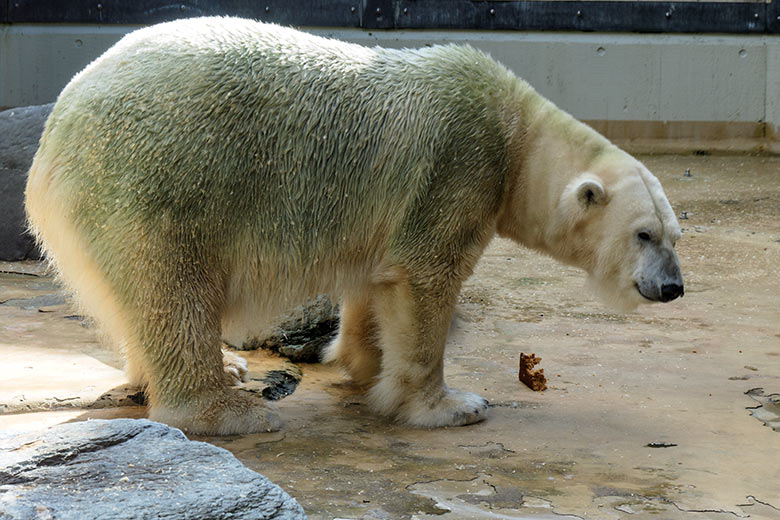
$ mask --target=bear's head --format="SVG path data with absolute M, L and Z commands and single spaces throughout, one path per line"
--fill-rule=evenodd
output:
M 594 153 L 586 153 L 575 147 L 551 146 L 547 143 L 517 170 L 522 173 L 510 188 L 497 222 L 498 234 L 550 255 L 560 261 L 586 270 L 589 275 L 589 284 L 608 306 L 621 310 L 632 310 L 642 303 L 667 302 L 683 295 L 684 289 L 680 267 L 674 247 L 681 234 L 679 224 L 659 182 L 645 166 L 631 156 L 611 145 L 593 147 Z
M 680 266 L 674 247 L 681 234 L 680 226 L 658 180 L 642 164 L 626 154 L 609 155 L 591 164 L 587 171 L 576 174 L 563 188 L 549 230 L 553 232 L 555 248 L 564 261 L 583 267 L 589 274 L 589 283 L 605 303 L 617 309 L 630 310 L 642 303 L 655 302 L 667 302 L 683 295 L 684 289 Z

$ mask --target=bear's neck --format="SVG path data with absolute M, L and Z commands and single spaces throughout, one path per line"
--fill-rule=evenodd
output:
M 509 164 L 509 175 L 503 208 L 499 216 L 497 229 L 499 236 L 505 237 L 566 262 L 565 245 L 554 239 L 553 226 L 557 208 L 564 188 L 579 174 L 589 170 L 593 164 L 607 153 L 623 153 L 605 138 L 586 125 L 578 121 L 534 91 L 530 86 L 520 90 L 513 100 L 507 103 L 513 107 L 506 112 L 517 114 L 508 125 L 507 141 Z

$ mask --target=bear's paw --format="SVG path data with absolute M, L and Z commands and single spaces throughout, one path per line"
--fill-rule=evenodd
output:
M 227 388 L 212 395 L 190 400 L 183 406 L 174 406 L 152 405 L 149 411 L 149 419 L 182 429 L 186 434 L 212 435 L 230 435 L 278 431 L 283 424 L 276 406 L 247 392 L 236 389 Z
M 226 379 L 226 384 L 229 386 L 240 386 L 242 382 L 246 382 L 248 377 L 248 365 L 246 360 L 240 356 L 226 349 L 222 349 L 224 371 Z
M 411 425 L 432 428 L 454 426 L 463 426 L 483 421 L 487 418 L 488 401 L 479 395 L 474 393 L 446 388 L 435 403 L 427 400 L 407 402 L 399 411 L 398 418 Z

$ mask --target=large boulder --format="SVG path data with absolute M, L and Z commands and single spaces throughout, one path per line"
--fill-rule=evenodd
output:
M 0 112 L 0 187 L 0 223 L 0 260 L 21 260 L 38 258 L 39 254 L 32 238 L 25 232 L 26 224 L 24 208 L 24 192 L 28 171 L 38 147 L 45 122 L 53 107 L 53 104 L 10 109 Z
M 246 468 L 226 450 L 206 443 L 188 440 L 180 430 L 147 420 L 117 419 L 62 424 L 44 431 L 0 436 L 0 518 L 11 520 L 50 518 L 81 520 L 150 519 L 155 518 L 273 520 L 306 519 L 302 508 L 284 491 L 261 475 Z

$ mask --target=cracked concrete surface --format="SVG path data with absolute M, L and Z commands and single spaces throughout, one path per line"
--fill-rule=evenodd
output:
M 276 482 L 298 500 L 312 519 L 543 519 L 547 518 L 780 519 L 780 432 L 772 429 L 780 376 L 780 157 L 653 156 L 642 158 L 661 179 L 677 214 L 687 212 L 678 249 L 686 281 L 686 297 L 670 304 L 651 306 L 629 315 L 613 313 L 586 294 L 582 273 L 503 241 L 495 241 L 464 288 L 448 342 L 446 369 L 449 385 L 478 392 L 491 401 L 488 421 L 478 425 L 440 430 L 418 430 L 394 424 L 367 412 L 364 400 L 333 367 L 298 363 L 304 377 L 295 393 L 277 402 L 286 422 L 281 432 L 225 438 L 199 438 L 229 449 L 245 464 Z M 4 273 L 0 280 L 0 351 L 0 428 L 25 429 L 92 417 L 140 417 L 145 411 L 134 403 L 115 356 L 106 349 L 47 277 Z M 532 392 L 516 379 L 519 352 L 539 354 L 549 382 L 545 393 Z M 265 352 L 245 352 L 253 378 L 288 362 Z M 35 269 L 27 264 L 5 264 L 0 271 Z M 675 445 L 652 449 L 652 443 Z

